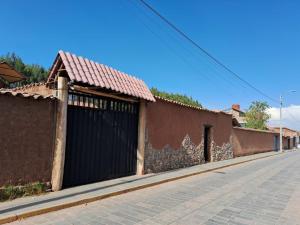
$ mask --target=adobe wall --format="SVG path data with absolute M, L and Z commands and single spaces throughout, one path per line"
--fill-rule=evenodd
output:
M 47 182 L 51 180 L 52 161 L 53 155 L 55 128 L 55 100 L 47 98 L 48 99 L 35 99 L 31 97 L 14 96 L 1 94 L 0 97 L 0 178 L 0 186 L 8 184 L 22 184 L 39 181 L 42 182 Z
M 276 133 L 268 131 L 262 131 L 251 129 L 234 127 L 232 132 L 233 136 L 233 152 L 235 157 L 249 155 L 258 153 L 267 152 L 275 150 L 274 137 L 275 135 L 279 137 L 279 133 Z M 278 139 L 278 148 L 279 146 L 279 138 Z
M 231 115 L 220 113 L 189 107 L 165 100 L 157 98 L 155 103 L 147 103 L 146 112 L 146 136 L 145 159 L 145 165 L 144 172 L 147 173 L 165 171 L 204 163 L 204 126 L 211 126 L 211 132 L 209 144 L 210 146 L 210 161 L 216 161 L 233 158 L 231 141 L 232 119 Z

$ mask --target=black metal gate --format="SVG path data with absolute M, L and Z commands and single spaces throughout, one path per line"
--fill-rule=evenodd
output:
M 98 97 L 75 93 L 69 93 L 69 99 L 67 121 L 67 136 L 65 162 L 63 181 L 63 187 L 68 187 L 121 177 L 136 174 L 138 122 L 138 104 L 102 97 Z

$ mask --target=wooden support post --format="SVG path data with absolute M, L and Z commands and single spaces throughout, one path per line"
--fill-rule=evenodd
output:
M 146 102 L 145 100 L 141 100 L 140 102 L 139 109 L 139 115 L 138 134 L 138 140 L 137 159 L 137 170 L 136 174 L 139 175 L 143 175 L 144 173 L 144 159 L 145 143 L 145 139 L 146 121 Z
M 53 191 L 57 191 L 61 190 L 62 186 L 63 176 L 64 171 L 65 153 L 66 142 L 67 122 L 67 117 L 68 95 L 68 91 L 67 78 L 63 77 L 58 77 L 58 81 L 57 85 L 58 87 L 57 93 L 58 101 L 57 111 L 56 128 L 56 133 L 55 146 L 53 163 L 52 172 L 52 179 L 51 177 L 52 189 Z

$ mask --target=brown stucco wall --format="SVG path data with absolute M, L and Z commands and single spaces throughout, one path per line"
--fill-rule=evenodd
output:
M 0 186 L 7 184 L 21 184 L 38 181 L 45 182 L 50 181 L 51 177 L 53 150 L 54 146 L 55 124 L 55 101 L 52 99 L 34 99 L 30 97 L 26 98 L 21 96 L 0 95 L 0 180 Z
M 235 157 L 248 155 L 265 152 L 272 151 L 274 150 L 274 137 L 275 135 L 279 136 L 279 134 L 271 132 L 263 131 L 251 130 L 253 129 L 238 128 L 234 127 L 232 132 L 233 136 L 233 149 L 234 155 Z
M 204 125 L 211 125 L 211 140 L 210 144 L 211 152 L 211 161 L 223 160 L 231 156 L 220 154 L 223 151 L 231 152 L 231 146 L 230 141 L 232 125 L 232 119 L 231 115 L 204 110 L 197 109 L 180 105 L 160 99 L 156 99 L 156 102 L 147 104 L 146 111 L 146 137 L 145 160 L 145 173 L 153 172 L 157 172 L 180 168 L 203 163 L 203 141 Z

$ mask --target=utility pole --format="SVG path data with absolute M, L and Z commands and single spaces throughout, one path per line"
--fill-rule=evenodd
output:
M 282 112 L 283 98 L 281 94 L 280 97 L 280 152 L 284 151 L 283 150 L 283 142 L 282 137 L 283 139 L 282 128 Z
M 283 136 L 282 121 L 282 112 L 283 100 L 283 96 L 281 93 L 280 98 L 280 152 L 284 151 L 283 150 Z M 295 90 L 289 90 L 288 93 L 294 93 L 297 91 Z

